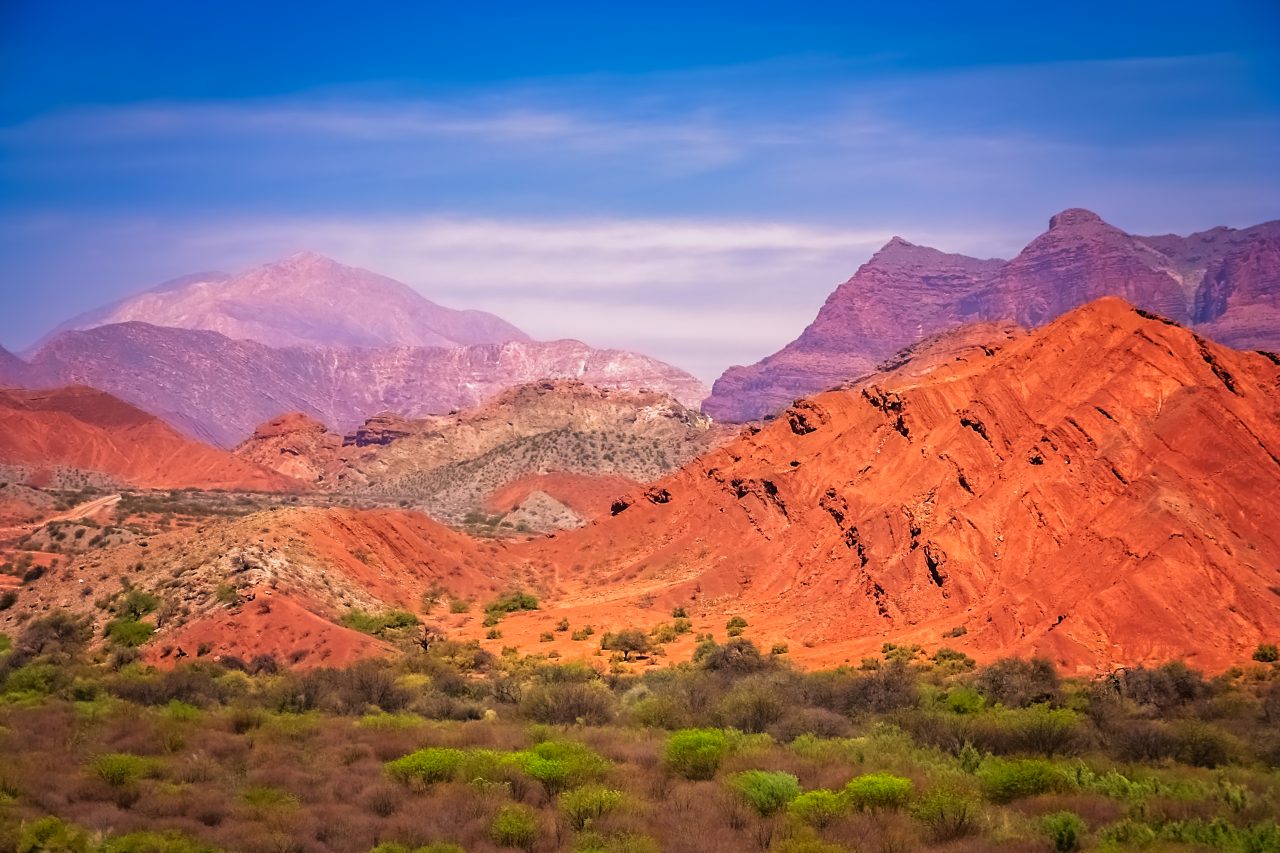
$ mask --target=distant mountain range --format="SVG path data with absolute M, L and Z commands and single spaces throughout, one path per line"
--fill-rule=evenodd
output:
M 459 346 L 531 340 L 526 334 L 498 316 L 481 311 L 449 309 L 431 302 L 407 285 L 366 270 L 347 266 L 313 252 L 299 252 L 279 261 L 259 266 L 238 275 L 207 273 L 185 276 L 104 307 L 78 316 L 57 327 L 45 340 L 66 332 L 136 321 L 158 326 L 215 331 L 231 339 L 255 341 L 273 347 L 310 346 L 336 347 Z
M 715 383 L 703 410 L 719 420 L 745 421 L 773 414 L 795 399 L 873 372 L 880 361 L 934 334 L 974 321 L 1010 321 L 1033 329 L 1092 299 L 1111 295 L 1194 328 L 1209 337 L 1236 348 L 1280 349 L 1280 220 L 1240 230 L 1220 227 L 1188 236 L 1131 236 L 1086 210 L 1069 209 L 1051 218 L 1049 228 L 1012 260 L 982 260 L 915 245 L 896 236 L 830 295 L 813 323 L 792 343 L 753 365 L 730 367 Z
M 570 378 L 608 388 L 661 391 L 695 408 L 706 395 L 707 388 L 692 375 L 657 360 L 631 352 L 595 348 L 573 339 L 536 343 L 512 325 L 490 314 L 441 308 L 398 282 L 306 252 L 237 276 L 193 275 L 68 322 L 32 351 L 27 362 L 0 350 L 0 385 L 52 388 L 76 383 L 104 390 L 161 418 L 187 434 L 229 448 L 248 437 L 259 424 L 284 413 L 301 412 L 342 433 L 373 415 L 385 411 L 413 418 L 477 404 L 510 386 L 548 378 Z

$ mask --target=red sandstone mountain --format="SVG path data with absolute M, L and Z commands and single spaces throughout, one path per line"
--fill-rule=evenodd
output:
M 727 613 L 744 615 L 757 642 L 786 644 L 801 665 L 855 662 L 887 641 L 954 646 L 982 659 L 1035 652 L 1084 671 L 1180 657 L 1208 671 L 1230 666 L 1280 629 L 1280 433 L 1280 357 L 1229 350 L 1112 298 L 1071 311 L 1038 331 L 988 328 L 980 345 L 948 337 L 921 345 L 894 369 L 801 402 L 770 424 L 702 456 L 672 476 L 636 490 L 584 529 L 518 543 L 478 543 L 402 513 L 288 509 L 156 538 L 150 554 L 185 554 L 197 577 L 209 576 L 208 607 L 160 636 L 216 637 L 220 652 L 253 653 L 252 638 L 221 629 L 212 584 L 226 575 L 220 561 L 248 556 L 260 589 L 274 588 L 326 625 L 339 616 L 341 602 L 412 607 L 429 581 L 462 595 L 518 583 L 539 589 L 543 610 L 509 616 L 495 644 L 586 655 L 591 648 L 560 636 L 548 647 L 538 641 L 562 617 L 576 624 L 650 627 L 679 605 L 688 608 L 696 631 L 721 630 Z M 56 577 L 23 598 L 19 608 L 63 601 Z M 446 625 L 450 633 L 481 638 L 485 631 L 476 615 L 458 615 Z M 105 557 L 124 566 L 139 560 L 136 546 L 123 546 Z M 92 608 L 67 593 L 66 606 Z M 676 645 L 668 660 L 688 653 Z
M 457 346 L 530 340 L 527 335 L 500 318 L 482 311 L 448 309 L 429 301 L 407 285 L 363 269 L 349 267 L 315 253 L 302 252 L 234 276 L 212 273 L 188 276 L 70 320 L 51 334 L 126 322 L 142 322 L 158 326 L 215 331 L 235 340 L 249 340 L 272 346 Z
M 663 391 L 693 407 L 705 396 L 706 388 L 692 376 L 669 365 L 631 352 L 593 348 L 574 340 L 543 342 L 516 341 L 460 347 L 385 347 L 379 348 L 271 347 L 251 341 L 236 341 L 216 332 L 160 327 L 131 322 L 60 334 L 43 346 L 31 360 L 30 369 L 43 385 L 82 384 L 102 389 L 166 420 L 189 435 L 229 448 L 252 434 L 257 425 L 288 412 L 300 412 L 344 433 L 375 413 L 388 411 L 412 418 L 472 406 L 513 385 L 548 378 L 572 378 L 609 388 Z
M 298 490 L 302 484 L 276 472 L 184 437 L 156 418 L 105 393 L 81 386 L 44 391 L 0 390 L 0 464 L 41 469 L 68 469 L 103 474 L 124 484 L 148 488 L 188 488 L 278 491 Z
M 720 420 L 745 421 L 774 413 L 792 400 L 870 373 L 875 364 L 909 344 L 974 320 L 1008 320 L 1030 328 L 1038 326 L 1077 306 L 1106 295 L 1120 296 L 1145 309 L 1196 327 L 1212 338 L 1239 348 L 1280 349 L 1280 220 L 1242 230 L 1219 228 L 1189 236 L 1132 237 L 1087 210 L 1072 209 L 1053 216 L 1049 228 L 1011 261 L 985 261 L 943 253 L 894 238 L 830 296 L 812 324 L 791 344 L 754 365 L 730 367 L 716 382 L 703 410 Z

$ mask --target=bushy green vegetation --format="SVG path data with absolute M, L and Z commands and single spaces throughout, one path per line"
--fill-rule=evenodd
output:
M 709 779 L 713 777 L 731 748 L 730 739 L 725 732 L 715 729 L 690 729 L 673 733 L 667 740 L 665 751 L 665 761 L 673 771 L 691 780 Z
M 392 631 L 413 627 L 419 625 L 419 619 L 412 613 L 402 610 L 392 610 L 381 613 L 373 614 L 356 608 L 345 613 L 341 619 L 341 624 L 360 632 L 377 636 L 382 636 Z
M 797 777 L 791 773 L 759 770 L 748 770 L 736 774 L 729 779 L 730 785 L 758 815 L 767 816 L 777 813 L 785 808 L 800 795 L 801 790 Z
M 1065 680 L 1042 661 L 1003 661 L 981 668 L 961 656 L 894 646 L 863 668 L 804 673 L 742 638 L 701 639 L 696 661 L 637 673 L 604 657 L 577 663 L 488 652 L 478 644 L 435 639 L 427 647 L 406 636 L 398 659 L 303 670 L 272 658 L 184 661 L 164 672 L 119 656 L 119 646 L 91 654 L 88 624 L 60 613 L 22 623 L 0 654 L 0 850 L 64 850 L 181 853 L 192 851 L 325 850 L 436 853 L 503 848 L 628 853 L 767 850 L 800 853 L 874 849 L 1149 850 L 1270 851 L 1279 847 L 1280 670 L 1264 661 L 1209 679 L 1179 664 L 1126 670 L 1098 680 Z M 104 604 L 114 619 L 149 620 L 153 604 L 127 590 Z

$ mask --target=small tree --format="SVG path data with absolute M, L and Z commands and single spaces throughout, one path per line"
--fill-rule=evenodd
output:
M 650 650 L 650 638 L 640 629 L 626 629 L 620 632 L 607 634 L 602 638 L 601 645 L 602 650 L 622 652 L 624 660 L 629 660 L 632 653 L 642 654 Z

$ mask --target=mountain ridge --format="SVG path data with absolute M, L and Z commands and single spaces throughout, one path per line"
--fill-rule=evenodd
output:
M 63 332 L 134 321 L 169 327 L 215 331 L 237 340 L 252 340 L 275 348 L 306 345 L 367 347 L 390 346 L 455 346 L 530 340 L 529 336 L 495 314 L 467 309 L 450 309 L 430 301 L 408 285 L 364 269 L 348 266 L 314 252 L 302 251 L 236 274 L 212 273 L 185 275 L 80 315 L 59 325 L 28 351 L 32 354 Z
M 1074 307 L 1105 296 L 1120 296 L 1148 310 L 1197 327 L 1213 339 L 1242 348 L 1280 348 L 1280 219 L 1241 229 L 1220 227 L 1188 235 L 1134 236 L 1112 226 L 1092 211 L 1073 207 L 1052 216 L 1048 228 L 1010 260 L 982 260 L 915 245 L 896 236 L 830 294 L 814 320 L 795 340 L 755 364 L 729 367 L 716 381 L 703 410 L 720 420 L 745 421 L 773 414 L 793 400 L 870 373 L 876 364 L 900 349 L 940 331 L 977 321 L 1009 321 L 1028 327 L 1040 326 Z

